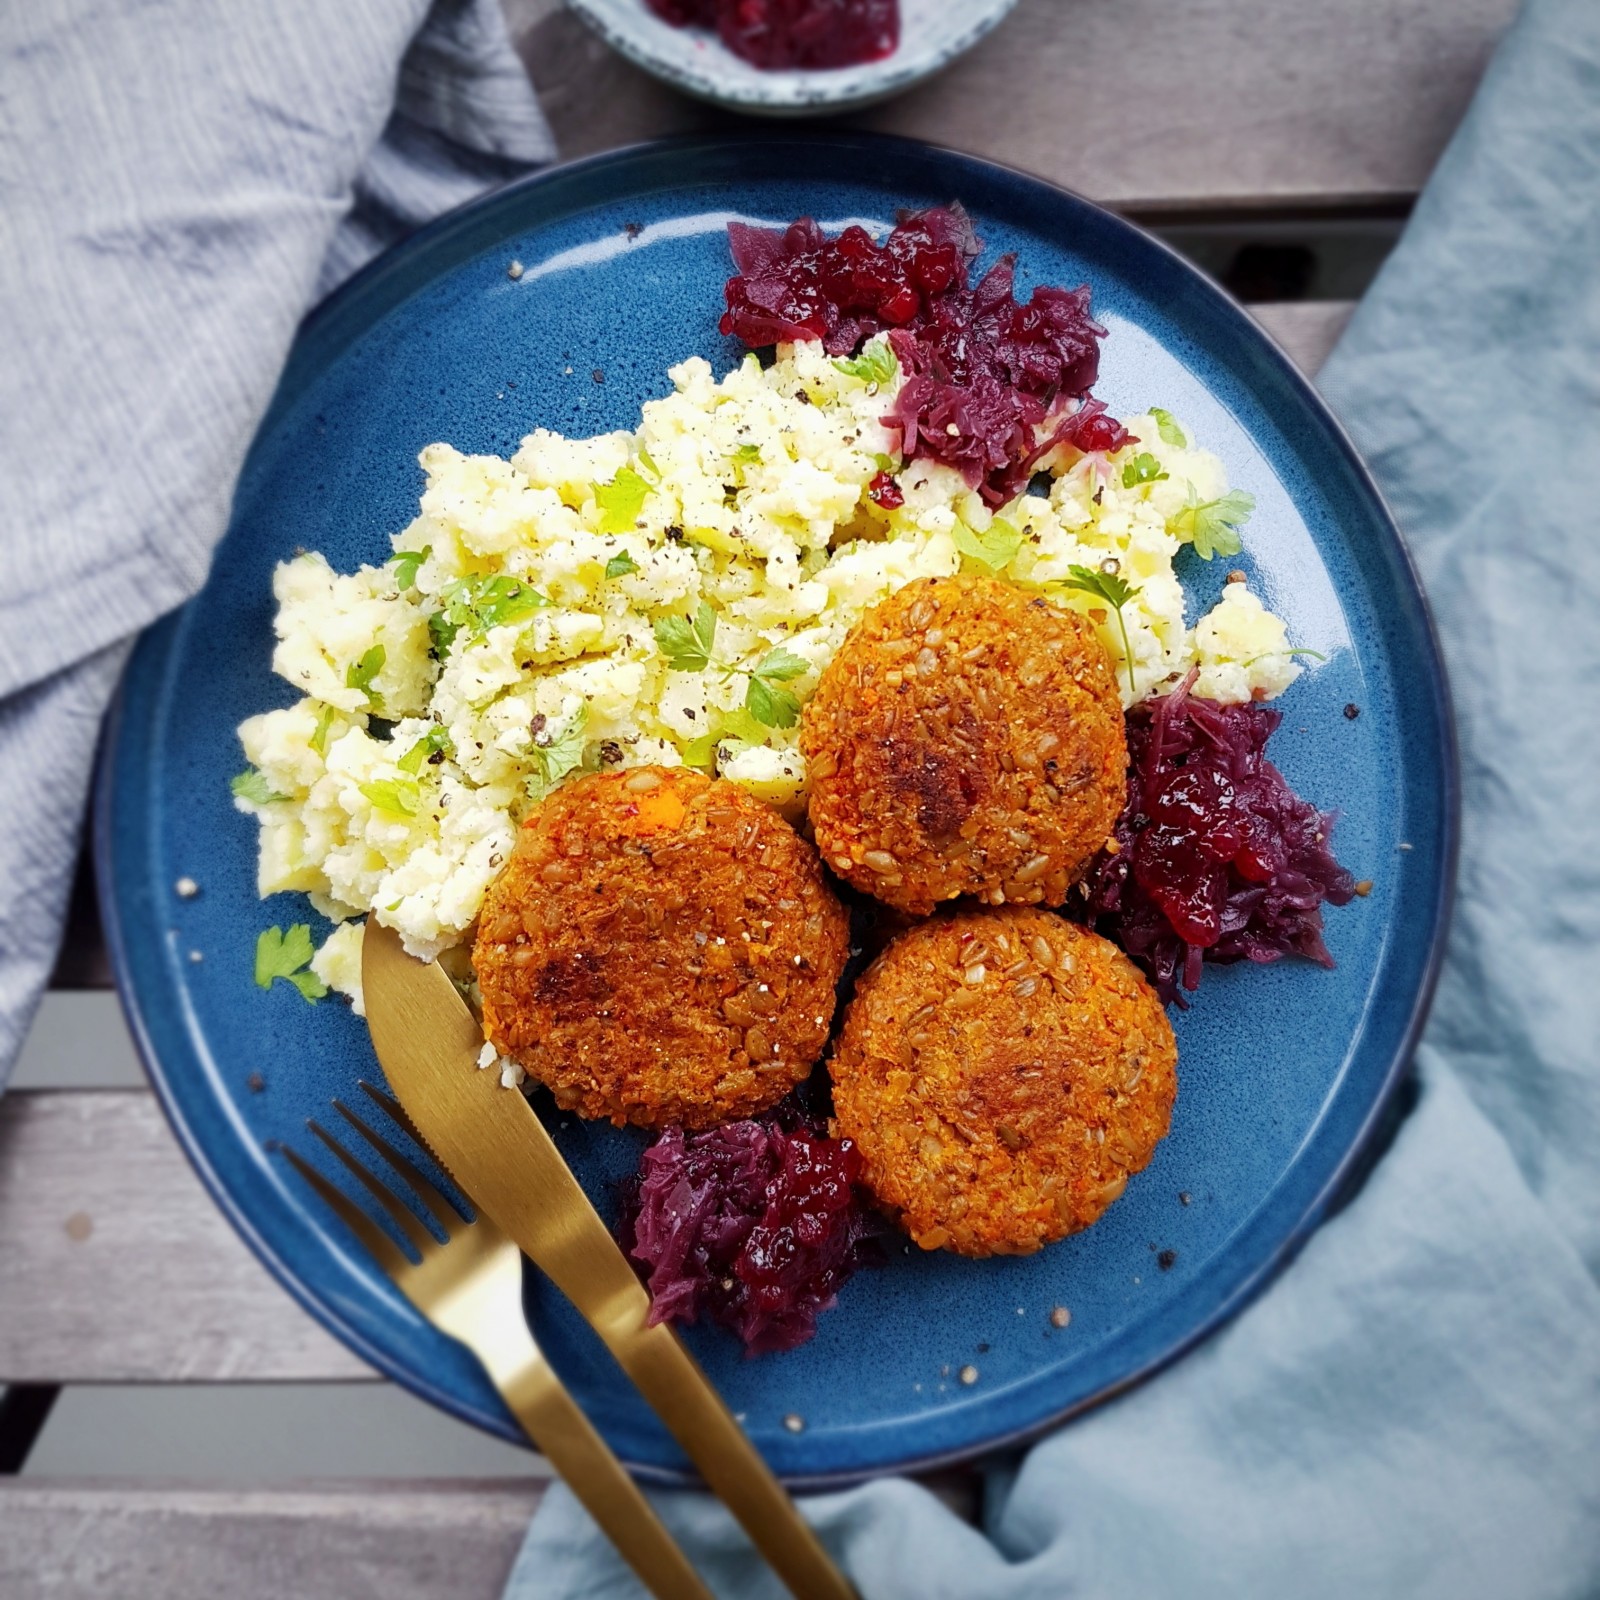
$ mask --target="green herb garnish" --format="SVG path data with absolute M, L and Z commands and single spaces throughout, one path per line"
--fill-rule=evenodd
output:
M 594 498 L 601 512 L 600 532 L 607 534 L 618 534 L 632 531 L 652 485 L 636 471 L 625 466 L 619 470 L 610 483 L 593 485 Z
M 1125 489 L 1168 478 L 1169 474 L 1163 470 L 1157 458 L 1148 452 L 1141 452 L 1123 465 L 1122 484 Z
M 605 579 L 615 579 L 638 571 L 638 565 L 630 553 L 625 550 L 608 559 L 604 572 Z
M 1243 667 L 1247 668 L 1259 661 L 1273 655 L 1285 654 L 1291 657 L 1307 656 L 1324 663 L 1328 658 L 1322 653 L 1307 647 L 1288 647 L 1283 650 L 1263 652 L 1240 663 Z
M 746 444 L 738 447 L 734 455 L 734 459 L 737 464 L 744 465 L 759 464 L 763 459 L 760 446 L 752 444 Z
M 1130 585 L 1118 575 L 1082 565 L 1075 564 L 1069 567 L 1070 578 L 1062 585 L 1069 590 L 1084 593 L 1103 599 L 1112 606 L 1117 619 L 1123 642 L 1130 694 L 1135 692 L 1131 643 L 1122 609 L 1127 602 L 1140 592 L 1139 588 Z
M 421 792 L 419 783 L 413 777 L 390 780 L 377 780 L 359 785 L 360 792 L 378 809 L 407 818 L 415 817 L 420 806 Z
M 415 583 L 420 565 L 432 555 L 431 544 L 419 550 L 400 551 L 390 558 L 390 563 L 394 568 L 397 588 L 403 592 L 411 588 Z
M 1233 490 L 1218 499 L 1201 503 L 1191 487 L 1188 504 L 1169 520 L 1169 531 L 1181 540 L 1186 536 L 1191 540 L 1196 553 L 1204 560 L 1237 554 L 1243 548 L 1239 530 L 1255 509 L 1254 497 L 1245 491 Z
M 385 664 L 386 656 L 385 647 L 380 642 L 369 648 L 359 659 L 348 667 L 346 675 L 346 686 L 360 691 L 367 696 L 374 708 L 380 703 L 380 697 L 372 687 L 374 680 Z
M 455 755 L 454 747 L 449 735 L 443 727 L 436 727 L 420 738 L 397 763 L 400 771 L 417 776 L 425 763 L 430 763 L 435 755 L 443 758 Z
M 959 518 L 952 533 L 953 540 L 959 552 L 995 574 L 1008 566 L 1022 545 L 1023 533 L 1005 518 L 994 517 L 985 532 L 977 533 Z
M 1156 422 L 1160 437 L 1166 444 L 1179 448 L 1185 448 L 1187 444 L 1186 436 L 1169 411 L 1159 407 L 1150 407 L 1149 412 Z
M 320 710 L 315 728 L 308 744 L 319 756 L 326 757 L 326 746 L 336 708 L 325 703 Z
M 767 727 L 792 728 L 798 719 L 800 708 L 798 698 L 782 684 L 809 671 L 810 663 L 782 646 L 773 649 L 752 669 L 745 673 L 748 679 L 745 708 L 756 721 Z
M 315 951 L 309 925 L 295 924 L 285 931 L 276 926 L 264 930 L 258 937 L 254 966 L 254 980 L 261 988 L 270 990 L 275 980 L 281 979 L 292 985 L 308 1003 L 313 1003 L 327 994 L 327 987 L 317 975 L 307 969 Z
M 693 619 L 676 616 L 658 618 L 654 624 L 655 637 L 670 670 L 687 671 L 703 671 L 709 663 L 714 643 L 717 623 L 715 614 L 708 602 L 701 600 Z
M 286 800 L 291 797 L 273 790 L 261 772 L 252 766 L 231 779 L 230 788 L 233 795 L 255 804 L 263 805 Z
M 582 705 L 559 734 L 545 743 L 535 742 L 531 753 L 537 769 L 527 780 L 528 793 L 533 800 L 540 800 L 566 776 L 581 765 L 585 749 L 588 708 Z
M 841 373 L 864 382 L 882 385 L 893 379 L 898 371 L 897 361 L 886 340 L 872 339 L 855 358 L 836 358 L 832 365 Z
M 436 651 L 441 657 L 452 648 L 459 633 L 464 629 L 468 631 L 470 640 L 480 638 L 493 628 L 521 620 L 546 607 L 549 602 L 543 595 L 521 580 L 507 576 L 478 574 L 454 580 L 446 584 L 441 593 L 443 608 L 429 617 L 428 624 Z
M 700 735 L 692 740 L 679 743 L 678 747 L 680 755 L 685 765 L 700 768 L 710 767 L 713 763 L 717 747 L 722 737 L 720 732 L 713 731 Z

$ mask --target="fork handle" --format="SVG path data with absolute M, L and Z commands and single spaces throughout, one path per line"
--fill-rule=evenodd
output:
M 511 1411 L 528 1435 L 607 1536 L 655 1600 L 715 1600 L 672 1537 L 651 1504 L 561 1382 L 540 1350 L 531 1347 L 513 1362 L 501 1358 L 492 1364 L 478 1353 Z

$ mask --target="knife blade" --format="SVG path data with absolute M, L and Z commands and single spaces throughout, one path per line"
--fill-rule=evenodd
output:
M 476 1066 L 484 1041 L 481 1027 L 441 966 L 407 956 L 399 936 L 369 917 L 363 941 L 363 988 L 370 1035 L 391 1089 L 431 1150 L 475 1206 L 480 1206 L 579 1310 L 793 1594 L 803 1600 L 856 1600 L 852 1589 L 677 1335 L 668 1325 L 648 1325 L 650 1300 L 642 1284 L 523 1094 L 502 1088 L 498 1073 Z

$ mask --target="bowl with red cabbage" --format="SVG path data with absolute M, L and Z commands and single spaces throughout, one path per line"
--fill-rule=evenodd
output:
M 1016 0 L 970 0 L 958 6 L 942 0 L 569 0 L 572 7 L 605 41 L 636 65 L 690 96 L 748 113 L 786 117 L 817 115 L 873 104 L 898 94 L 947 67 L 1004 19 Z

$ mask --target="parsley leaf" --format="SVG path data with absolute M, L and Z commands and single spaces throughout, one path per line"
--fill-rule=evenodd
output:
M 853 358 L 837 358 L 832 365 L 843 374 L 867 383 L 883 384 L 893 379 L 899 369 L 896 359 L 886 340 L 875 338 L 866 344 L 859 355 Z
M 983 533 L 977 533 L 961 520 L 957 520 L 952 536 L 958 551 L 992 573 L 996 573 L 1007 567 L 1024 542 L 1022 532 L 1004 518 L 995 517 Z
M 308 746 L 320 756 L 326 757 L 327 740 L 335 713 L 335 706 L 323 704 L 314 730 Z
M 345 686 L 360 690 L 374 706 L 380 704 L 380 697 L 372 687 L 374 680 L 385 664 L 386 656 L 385 647 L 379 642 L 366 651 L 359 660 L 348 667 Z
M 754 719 L 765 726 L 779 728 L 792 728 L 798 720 L 800 709 L 798 698 L 790 691 L 763 677 L 752 673 L 748 680 L 745 708 Z
M 401 771 L 414 775 L 418 774 L 424 764 L 430 762 L 433 756 L 449 757 L 455 753 L 453 743 L 447 731 L 441 727 L 436 727 L 417 740 L 410 750 L 396 763 Z
M 595 501 L 601 512 L 600 532 L 607 534 L 618 534 L 633 531 L 645 500 L 651 489 L 650 483 L 636 471 L 626 466 L 619 470 L 610 483 L 593 485 Z
M 615 579 L 638 571 L 638 565 L 630 553 L 626 551 L 622 551 L 607 562 L 604 573 L 606 579 Z
M 766 727 L 792 728 L 798 719 L 800 707 L 797 696 L 779 685 L 809 671 L 810 663 L 785 647 L 779 646 L 770 651 L 747 673 L 748 681 L 744 708 L 754 720 Z
M 480 638 L 493 628 L 521 620 L 546 607 L 549 603 L 543 595 L 521 580 L 505 575 L 478 574 L 450 581 L 442 591 L 443 608 L 429 617 L 429 628 L 437 654 L 447 654 L 461 630 L 466 629 L 471 639 Z
M 744 465 L 758 464 L 763 460 L 760 446 L 753 444 L 746 444 L 738 447 L 734 455 L 734 460 L 737 464 Z
M 753 675 L 775 681 L 786 681 L 801 675 L 810 669 L 810 662 L 784 647 L 780 646 L 770 651 L 753 670 Z
M 1151 406 L 1149 412 L 1156 422 L 1160 437 L 1166 444 L 1179 448 L 1185 448 L 1187 444 L 1186 436 L 1169 411 L 1159 407 Z
M 568 722 L 560 734 L 543 743 L 535 742 L 531 753 L 537 770 L 528 776 L 527 787 L 531 799 L 540 800 L 565 777 L 581 765 L 585 749 L 588 708 L 583 704 Z
M 413 777 L 390 780 L 377 780 L 359 785 L 360 792 L 378 809 L 407 818 L 415 817 L 421 802 L 420 784 Z
M 1118 575 L 1082 565 L 1074 564 L 1069 567 L 1070 578 L 1062 585 L 1069 590 L 1090 594 L 1108 602 L 1114 610 L 1122 636 L 1130 695 L 1135 694 L 1134 673 L 1131 646 L 1122 607 L 1140 591 L 1138 587 L 1131 586 Z
M 1123 488 L 1132 488 L 1142 484 L 1167 479 L 1170 475 L 1162 469 L 1156 457 L 1147 452 L 1141 452 L 1124 464 L 1122 475 Z
M 658 645 L 666 657 L 669 670 L 702 671 L 708 665 L 715 640 L 716 616 L 708 602 L 702 600 L 692 621 L 686 617 L 670 616 L 657 619 L 653 626 Z
M 390 558 L 390 564 L 394 567 L 397 588 L 403 592 L 414 585 L 420 565 L 432 555 L 431 544 L 419 550 L 400 551 Z
M 1216 500 L 1201 503 L 1191 488 L 1189 503 L 1169 521 L 1169 530 L 1180 539 L 1189 536 L 1197 555 L 1208 562 L 1215 556 L 1233 556 L 1243 548 L 1238 529 L 1254 511 L 1254 497 L 1245 491 L 1233 490 Z
M 255 804 L 263 805 L 288 799 L 288 796 L 273 790 L 262 773 L 252 766 L 230 780 L 230 788 L 233 795 Z
M 258 937 L 254 966 L 254 982 L 269 991 L 277 978 L 288 982 L 311 1004 L 327 994 L 327 986 L 308 968 L 314 948 L 309 925 L 295 924 L 285 931 L 276 926 L 263 930 Z
M 646 449 L 641 447 L 637 452 L 636 458 L 642 467 L 649 473 L 651 478 L 659 482 L 661 475 L 660 470 Z

